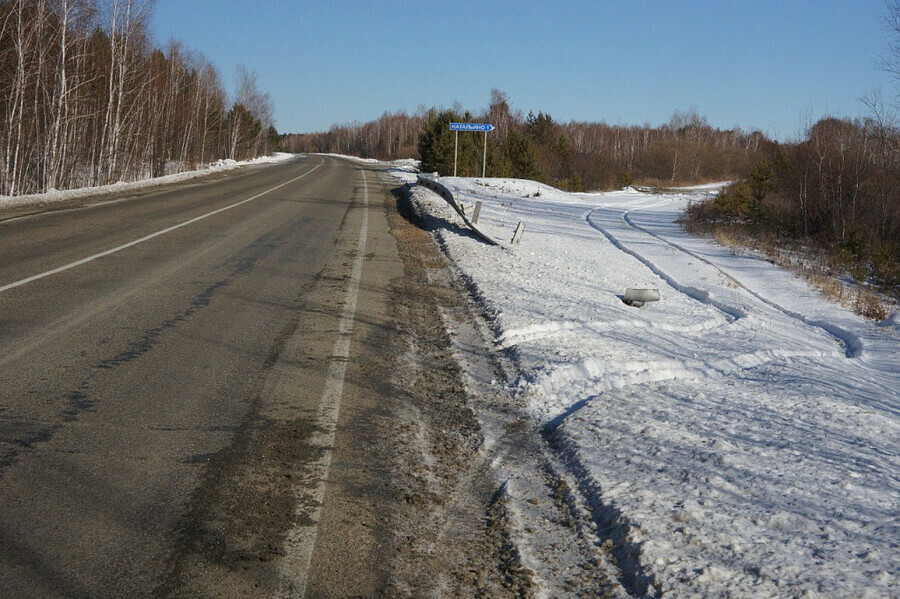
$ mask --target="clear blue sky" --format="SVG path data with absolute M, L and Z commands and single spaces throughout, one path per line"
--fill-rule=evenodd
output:
M 884 0 L 725 0 L 493 1 L 317 0 L 156 0 L 151 26 L 158 45 L 174 37 L 213 61 L 231 91 L 236 66 L 242 63 L 258 73 L 259 88 L 271 93 L 279 132 L 325 131 L 333 124 L 369 121 L 388 111 L 415 111 L 419 105 L 450 107 L 456 100 L 470 110 L 486 107 L 492 87 L 506 91 L 513 109 L 549 112 L 557 121 L 584 120 L 626 124 L 664 123 L 675 109 L 695 108 L 716 127 L 759 128 L 781 139 L 796 137 L 805 118 L 829 114 L 854 117 L 865 113 L 859 98 L 879 87 L 888 96 L 896 86 L 874 64 L 887 47 L 888 35 L 882 23 Z

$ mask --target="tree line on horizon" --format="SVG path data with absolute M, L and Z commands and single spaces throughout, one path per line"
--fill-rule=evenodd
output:
M 714 128 L 694 109 L 674 112 L 669 122 L 657 127 L 646 124 L 641 126 L 611 125 L 600 122 L 558 122 L 547 112 L 525 114 L 511 109 L 506 93 L 494 89 L 487 109 L 473 113 L 457 105 L 452 108 L 419 108 L 415 114 L 385 112 L 380 118 L 370 122 L 334 126 L 326 132 L 283 135 L 281 144 L 285 151 L 339 153 L 383 160 L 410 158 L 422 160 L 423 171 L 452 174 L 456 137 L 449 129 L 449 122 L 488 122 L 496 128 L 487 137 L 487 175 L 534 179 L 567 190 L 606 190 L 632 184 L 676 185 L 732 179 L 750 167 L 760 151 L 773 143 L 760 131 L 724 130 Z M 461 133 L 459 139 L 457 173 L 464 176 L 481 176 L 484 139 L 481 133 Z
M 733 180 L 716 199 L 692 206 L 685 221 L 696 230 L 713 231 L 720 228 L 799 242 L 829 253 L 836 263 L 853 264 L 858 277 L 866 278 L 900 297 L 900 130 L 897 126 L 896 103 L 887 105 L 876 95 L 866 100 L 869 117 L 852 119 L 827 115 L 805 125 L 799 139 L 779 143 L 757 130 L 716 129 L 694 109 L 676 112 L 660 127 L 612 125 L 601 122 L 557 122 L 546 112 L 524 114 L 511 110 L 506 94 L 494 89 L 487 109 L 471 112 L 457 105 L 449 109 L 420 107 L 416 114 L 387 113 L 373 122 L 332 127 L 328 132 L 282 136 L 282 147 L 293 152 L 333 152 L 387 160 L 419 158 L 422 171 L 453 175 L 455 150 L 459 176 L 481 176 L 484 137 L 479 133 L 461 133 L 457 140 L 449 122 L 488 122 L 496 128 L 487 137 L 487 176 L 528 178 L 570 191 L 602 191 L 633 185 L 672 186 Z M 891 1 L 886 21 L 895 34 L 895 44 L 882 66 L 900 80 L 900 1 Z
M 270 153 L 277 141 L 269 95 L 258 90 L 254 73 L 240 68 L 235 102 L 229 103 L 216 68 L 206 59 L 172 40 L 164 49 L 152 46 L 149 31 L 149 0 L 0 0 L 0 167 L 0 195 L 11 196 L 137 180 L 187 170 L 227 158 L 239 160 Z
M 690 206 L 685 217 L 689 228 L 698 231 L 729 231 L 757 239 L 774 239 L 781 248 L 785 241 L 827 253 L 829 266 L 835 272 L 847 271 L 859 282 L 869 282 L 891 295 L 900 297 L 900 130 L 881 108 L 864 118 L 825 117 L 808 127 L 804 138 L 795 143 L 775 145 L 759 156 L 753 166 L 736 181 L 723 189 L 715 198 Z

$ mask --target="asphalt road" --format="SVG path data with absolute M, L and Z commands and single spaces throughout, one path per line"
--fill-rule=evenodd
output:
M 71 209 L 0 221 L 0 595 L 10 597 L 369 595 L 384 575 L 377 558 L 385 532 L 377 483 L 381 455 L 365 446 L 367 415 L 376 412 L 391 359 L 389 285 L 403 271 L 384 214 L 388 193 L 376 173 L 334 158 L 314 156 L 286 164 L 255 168 Z M 346 430 L 363 439 L 349 445 Z

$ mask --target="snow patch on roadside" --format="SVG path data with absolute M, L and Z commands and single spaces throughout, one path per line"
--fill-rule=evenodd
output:
M 472 238 L 450 208 L 432 192 L 414 186 L 413 199 L 420 209 L 447 224 L 435 234 L 493 320 L 497 352 L 514 365 L 518 373 L 507 391 L 524 400 L 531 419 L 545 428 L 546 436 L 575 477 L 586 502 L 594 506 L 599 530 L 636 555 L 653 588 L 667 596 L 884 597 L 900 595 L 896 555 L 900 552 L 900 350 L 896 313 L 884 323 L 872 323 L 827 300 L 795 276 L 755 257 L 737 255 L 712 241 L 687 235 L 675 220 L 696 194 L 714 193 L 716 185 L 655 195 L 632 189 L 602 194 L 568 194 L 528 180 L 441 178 L 465 203 L 484 202 L 479 226 L 500 238 L 510 236 L 519 220 L 528 224 L 522 243 L 507 250 L 489 247 Z M 636 310 L 620 300 L 626 287 L 659 287 L 663 299 Z M 617 522 L 611 530 L 604 514 Z
M 276 153 L 274 155 L 261 157 L 245 161 L 237 161 L 229 159 L 220 160 L 203 169 L 172 174 L 160 177 L 130 182 L 121 182 L 100 186 L 67 190 L 51 190 L 46 193 L 20 196 L 0 196 L 0 209 L 35 205 L 43 205 L 100 195 L 109 194 L 148 188 L 160 185 L 184 181 L 218 172 L 231 170 L 245 165 L 266 164 L 285 162 L 298 157 L 296 154 Z

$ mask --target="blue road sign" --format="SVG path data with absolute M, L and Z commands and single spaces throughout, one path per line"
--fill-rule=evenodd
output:
M 488 132 L 493 130 L 494 128 L 491 124 L 477 123 L 458 123 L 450 122 L 450 131 L 457 131 L 480 132 Z

